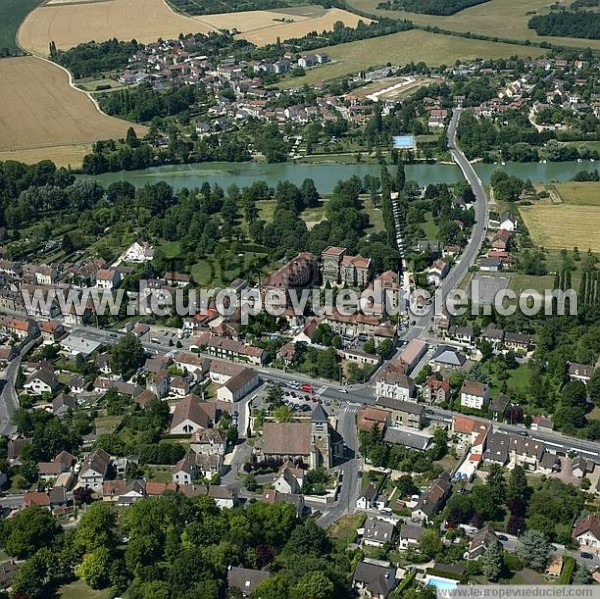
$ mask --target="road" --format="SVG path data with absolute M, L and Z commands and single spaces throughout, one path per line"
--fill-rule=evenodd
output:
M 483 184 L 470 163 L 456 144 L 456 132 L 461 113 L 461 109 L 455 109 L 447 131 L 449 148 L 453 159 L 462 171 L 465 178 L 472 188 L 476 198 L 474 203 L 475 219 L 471 236 L 459 260 L 451 269 L 434 295 L 433 306 L 441 306 L 452 290 L 457 289 L 459 285 L 477 258 L 486 234 L 489 215 L 489 199 Z M 420 316 L 411 316 L 411 325 L 403 338 L 408 341 L 425 336 L 434 316 L 429 310 L 427 314 Z
M 16 426 L 12 423 L 12 418 L 14 414 L 19 407 L 19 400 L 16 388 L 16 384 L 20 366 L 22 359 L 40 339 L 33 339 L 27 343 L 17 355 L 8 364 L 1 376 L 2 384 L 2 388 L 0 394 L 0 434 L 8 436 L 12 435 L 16 430 Z
M 325 528 L 335 522 L 345 514 L 353 511 L 356 506 L 359 490 L 358 474 L 361 464 L 361 460 L 358 456 L 358 439 L 356 423 L 356 409 L 347 405 L 340 412 L 338 418 L 338 431 L 342 436 L 347 447 L 347 460 L 338 468 L 342 475 L 342 483 L 337 502 L 334 506 L 326 509 L 317 522 L 319 526 Z

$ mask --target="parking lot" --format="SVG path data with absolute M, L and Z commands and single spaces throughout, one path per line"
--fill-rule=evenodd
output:
M 494 303 L 494 299 L 498 292 L 509 287 L 509 279 L 501 276 L 489 276 L 478 274 L 480 275 L 474 275 L 471 285 L 472 299 L 480 304 L 490 304 Z M 479 288 L 478 294 L 475 294 L 474 284 L 477 284 Z

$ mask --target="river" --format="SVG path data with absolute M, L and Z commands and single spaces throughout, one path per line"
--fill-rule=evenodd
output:
M 381 168 L 375 165 L 311 164 L 296 164 L 292 163 L 272 164 L 250 162 L 248 163 L 210 163 L 162 166 L 136 171 L 121 171 L 114 173 L 107 173 L 94 177 L 84 177 L 97 179 L 104 187 L 115 181 L 128 181 L 137 186 L 164 181 L 176 189 L 199 187 L 205 181 L 225 188 L 234 183 L 241 188 L 259 180 L 263 180 L 273 188 L 279 181 L 286 180 L 300 185 L 305 178 L 312 178 L 318 190 L 322 193 L 331 193 L 337 181 L 347 179 L 356 174 L 361 178 L 368 174 L 379 176 Z M 475 165 L 475 170 L 485 184 L 489 183 L 490 176 L 497 168 L 523 179 L 530 179 L 533 183 L 570 180 L 579 170 L 596 168 L 600 163 L 579 162 L 543 163 L 509 163 L 505 165 L 497 165 L 480 163 Z M 406 166 L 407 179 L 416 181 L 421 187 L 430 183 L 445 183 L 452 184 L 464 180 L 461 172 L 456 165 L 446 164 L 412 164 Z

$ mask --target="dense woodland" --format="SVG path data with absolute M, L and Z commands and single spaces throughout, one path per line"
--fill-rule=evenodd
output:
M 558 36 L 591 39 L 600 39 L 600 14 L 590 11 L 569 11 L 552 12 L 547 15 L 537 15 L 531 18 L 528 23 L 529 28 L 534 29 L 538 35 L 545 36 Z
M 489 0 L 451 0 L 447 1 L 443 0 L 388 0 L 377 5 L 377 9 L 398 10 L 416 13 L 443 16 L 449 16 L 457 13 L 467 8 L 487 2 Z
M 107 503 L 95 502 L 86 511 L 76 529 L 64 532 L 53 515 L 42 507 L 27 508 L 10 521 L 4 519 L 0 535 L 0 543 L 9 555 L 27 560 L 17 574 L 12 584 L 13 595 L 35 599 L 51 596 L 56 588 L 79 577 L 93 589 L 110 588 L 115 596 L 126 591 L 131 599 L 219 599 L 224 597 L 228 566 L 242 565 L 259 569 L 267 567 L 274 574 L 259 586 L 251 596 L 263 599 L 332 599 L 349 597 L 352 553 L 347 553 L 310 519 L 298 518 L 293 504 L 282 502 L 274 504 L 251 501 L 247 507 L 220 511 L 211 499 L 204 496 L 190 498 L 167 491 L 161 496 L 140 500 L 120 514 Z
M 177 9 L 189 15 L 202 15 L 248 11 L 263 10 L 271 10 L 282 9 L 296 6 L 302 4 L 294 0 L 222 0 L 216 4 L 210 0 L 170 0 L 170 3 Z M 323 6 L 325 8 L 331 8 L 341 4 L 335 0 L 313 0 L 312 4 Z M 283 12 L 280 19 L 293 19 L 293 15 L 289 15 Z
M 50 44 L 50 57 L 71 72 L 75 78 L 90 77 L 109 71 L 125 68 L 132 55 L 137 51 L 140 46 L 135 40 L 124 42 L 114 39 L 100 43 L 92 42 L 80 44 L 68 50 L 57 50 L 54 44 Z

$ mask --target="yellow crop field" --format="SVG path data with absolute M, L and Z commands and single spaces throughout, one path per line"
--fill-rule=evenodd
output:
M 58 146 L 49 148 L 45 147 L 8 151 L 0 151 L 0 162 L 12 160 L 28 164 L 35 164 L 41 161 L 50 159 L 59 167 L 71 167 L 76 168 L 81 166 L 84 156 L 92 152 L 92 144 L 75 144 L 77 145 Z
M 549 0 L 491 0 L 482 4 L 463 10 L 451 16 L 437 16 L 399 11 L 381 10 L 376 7 L 382 0 L 349 0 L 349 6 L 376 16 L 386 16 L 394 18 L 407 19 L 419 24 L 456 31 L 469 32 L 507 39 L 545 41 L 552 44 L 596 49 L 600 49 L 600 40 L 594 40 L 571 38 L 538 36 L 536 32 L 527 27 L 527 23 L 533 14 L 546 14 L 553 3 Z
M 86 144 L 102 139 L 123 138 L 131 123 L 108 116 L 98 110 L 88 95 L 70 86 L 68 74 L 62 69 L 46 61 L 31 56 L 0 60 L 0 105 L 2 109 L 0 116 L 0 151 L 9 151 L 47 148 L 49 152 L 39 150 L 38 158 L 52 158 L 52 147 Z M 146 130 L 143 126 L 133 125 L 139 135 L 143 135 Z M 81 151 L 73 148 L 74 156 L 81 155 Z M 63 148 L 59 153 L 65 156 Z
M 104 1 L 91 1 L 75 4 L 44 5 L 31 12 L 20 28 L 18 34 L 18 41 L 21 46 L 35 53 L 47 56 L 49 41 L 54 41 L 59 49 L 66 49 L 82 43 L 94 40 L 99 42 L 114 38 L 126 41 L 133 39 L 145 43 L 155 41 L 159 38 L 176 38 L 181 33 L 203 33 L 215 29 L 205 23 L 176 13 L 169 8 L 163 0 L 108 0 Z
M 196 19 L 216 29 L 236 30 L 241 33 L 269 27 L 277 27 L 281 25 L 281 20 L 286 19 L 293 20 L 296 24 L 311 20 L 311 17 L 300 15 L 289 15 L 281 12 L 269 11 L 248 11 L 236 13 L 226 13 L 196 17 Z
M 327 10 L 324 14 L 310 19 L 294 16 L 290 16 L 286 18 L 294 19 L 294 23 L 284 23 L 278 24 L 271 20 L 264 23 L 263 27 L 255 29 L 251 31 L 247 31 L 239 36 L 259 46 L 277 42 L 278 39 L 283 40 L 300 37 L 314 31 L 320 32 L 332 30 L 335 23 L 341 21 L 347 26 L 355 28 L 360 20 L 368 24 L 371 20 L 363 18 L 343 10 L 335 8 Z M 207 17 L 202 17 L 208 23 Z M 282 12 L 279 16 L 285 16 Z
M 240 32 L 239 36 L 258 45 L 264 45 L 281 40 L 302 36 L 313 31 L 331 30 L 336 22 L 340 21 L 349 26 L 355 27 L 361 18 L 351 13 L 338 9 L 304 11 L 304 14 L 292 14 L 285 11 L 254 11 L 189 17 L 175 12 L 162 0 L 86 0 L 75 3 L 62 0 L 53 0 L 28 14 L 18 33 L 18 41 L 21 46 L 37 54 L 47 56 L 50 41 L 54 41 L 59 49 L 66 49 L 91 40 L 102 41 L 114 38 L 127 41 L 133 39 L 146 43 L 160 39 L 177 38 L 179 34 L 204 33 L 221 29 L 235 29 Z M 279 19 L 286 19 L 293 22 L 283 24 Z
M 537 245 L 549 249 L 571 249 L 576 246 L 582 251 L 587 251 L 589 247 L 595 253 L 600 252 L 600 237 L 598 233 L 598 223 L 600 223 L 600 206 L 563 204 L 559 205 L 540 204 L 533 206 L 523 206 L 518 209 L 532 238 Z

